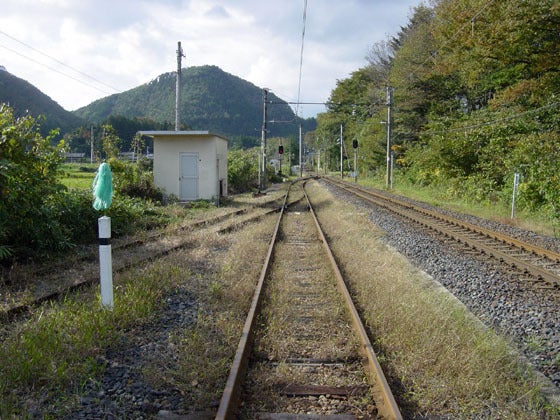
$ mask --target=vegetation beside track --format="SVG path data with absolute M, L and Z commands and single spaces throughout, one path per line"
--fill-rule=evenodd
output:
M 34 415 L 60 417 L 69 412 L 78 404 L 85 383 L 99 381 L 106 367 L 104 356 L 109 349 L 116 351 L 126 345 L 133 345 L 135 338 L 143 334 L 144 327 L 156 319 L 167 297 L 177 287 L 187 288 L 196 300 L 199 309 L 195 324 L 184 330 L 175 330 L 170 333 L 167 351 L 173 352 L 173 357 L 147 360 L 144 367 L 144 379 L 155 386 L 179 389 L 186 397 L 192 409 L 211 408 L 213 402 L 220 397 L 249 304 L 253 288 L 261 268 L 261 261 L 268 247 L 269 233 L 275 221 L 273 216 L 264 222 L 227 235 L 193 235 L 193 247 L 173 253 L 141 268 L 115 274 L 115 309 L 112 313 L 99 308 L 98 287 L 70 294 L 61 302 L 46 304 L 34 309 L 25 320 L 0 326 L 0 336 L 3 342 L 0 355 L 0 418 L 25 417 Z M 210 208 L 205 211 L 212 214 L 222 210 Z
M 397 171 L 394 174 L 393 188 L 390 192 L 407 197 L 449 210 L 499 222 L 553 237 L 560 237 L 560 231 L 556 222 L 540 211 L 531 211 L 526 208 L 520 209 L 516 208 L 514 212 L 514 219 L 511 218 L 511 202 L 493 202 L 489 200 L 474 200 L 455 194 L 451 194 L 449 188 L 439 185 L 420 185 L 411 181 L 403 174 Z M 378 175 L 365 178 L 358 178 L 358 184 L 365 186 L 385 190 L 386 182 L 383 173 Z M 344 179 L 351 180 L 349 177 Z
M 311 199 L 321 207 L 318 216 L 322 226 L 332 242 L 333 249 L 368 324 L 385 371 L 393 385 L 403 412 L 412 417 L 416 415 L 447 416 L 462 418 L 482 417 L 493 418 L 539 418 L 558 415 L 557 408 L 550 407 L 539 394 L 539 385 L 532 377 L 529 369 L 521 363 L 507 341 L 484 327 L 453 299 L 432 286 L 429 280 L 402 257 L 389 249 L 378 240 L 383 232 L 375 230 L 364 211 L 335 200 L 330 194 L 315 186 L 310 189 Z

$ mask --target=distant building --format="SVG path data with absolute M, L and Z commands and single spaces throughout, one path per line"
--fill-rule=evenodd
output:
M 192 201 L 200 199 L 215 200 L 222 196 L 227 196 L 227 138 L 205 131 L 141 131 L 140 134 L 154 138 L 154 162 L 153 166 L 154 180 L 155 187 L 162 188 L 168 194 L 172 194 L 178 197 L 180 201 Z
M 81 162 L 84 161 L 85 157 L 85 153 L 65 153 L 64 155 L 67 163 Z

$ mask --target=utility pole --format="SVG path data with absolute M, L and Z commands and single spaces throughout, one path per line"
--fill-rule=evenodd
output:
M 343 179 L 343 126 L 341 123 L 340 128 L 340 167 L 341 179 Z
M 91 145 L 90 154 L 90 163 L 93 163 L 94 149 L 94 139 L 93 126 L 92 124 L 90 131 L 90 147 Z
M 299 165 L 300 173 L 300 177 L 301 179 L 303 174 L 302 159 L 302 127 L 300 123 L 299 128 Z
M 387 94 L 386 101 L 388 115 L 387 118 L 387 139 L 386 162 L 386 188 L 389 189 L 392 185 L 391 162 L 391 110 L 393 99 L 393 89 L 391 86 L 387 86 L 386 90 Z
M 266 164 L 267 160 L 266 157 L 267 123 L 267 101 L 268 89 L 264 87 L 263 92 L 263 119 L 262 128 L 261 151 L 262 158 L 261 161 L 262 166 L 261 173 L 262 171 L 261 182 L 261 191 L 266 190 L 267 184 L 267 173 Z
M 181 42 L 179 40 L 178 44 L 178 48 L 176 52 L 177 54 L 177 67 L 176 88 L 176 92 L 175 115 L 175 131 L 179 131 L 180 122 L 179 119 L 180 96 L 181 90 L 181 61 L 182 57 L 185 57 L 181 46 Z

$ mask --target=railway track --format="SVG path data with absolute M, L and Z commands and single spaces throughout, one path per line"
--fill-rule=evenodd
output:
M 324 177 L 326 182 L 339 188 L 370 203 L 383 208 L 423 227 L 439 233 L 482 254 L 493 258 L 505 264 L 510 268 L 516 269 L 518 273 L 527 275 L 542 287 L 553 288 L 560 288 L 560 254 L 556 252 L 531 244 L 519 240 L 510 236 L 415 205 L 388 194 L 372 190 L 328 177 Z
M 358 314 L 305 192 L 303 183 L 293 186 L 280 213 L 249 313 L 217 414 L 216 419 L 249 418 L 268 419 L 323 418 L 342 419 L 367 418 L 402 418 Z
M 269 214 L 279 211 L 282 204 L 276 196 L 257 204 L 227 211 L 216 216 L 183 224 L 170 231 L 158 232 L 141 239 L 137 239 L 116 241 L 112 248 L 114 272 L 121 272 L 179 249 L 192 245 L 192 238 L 195 233 L 206 229 L 212 230 L 217 234 L 226 233 L 239 228 L 248 223 L 254 223 Z M 7 293 L 5 289 L 0 291 L 0 320 L 8 320 L 25 313 L 31 308 L 44 302 L 55 300 L 74 290 L 89 286 L 99 282 L 97 246 L 92 252 L 74 259 L 71 263 L 65 262 L 36 269 L 30 272 L 24 273 L 24 282 L 28 285 L 23 291 L 14 290 Z M 21 280 L 15 279 L 12 283 L 17 283 Z

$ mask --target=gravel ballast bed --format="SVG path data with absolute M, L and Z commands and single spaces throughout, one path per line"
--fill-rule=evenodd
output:
M 370 211 L 370 221 L 386 232 L 385 241 L 408 258 L 417 266 L 443 285 L 487 325 L 492 327 L 515 342 L 537 370 L 545 374 L 560 391 L 560 373 L 557 365 L 560 361 L 560 290 L 539 290 L 518 280 L 514 280 L 499 266 L 472 258 L 457 246 L 449 244 L 405 223 L 385 210 L 377 208 L 372 211 L 372 206 L 336 188 L 328 186 L 334 195 Z M 472 223 L 506 232 L 515 237 L 553 249 L 558 249 L 559 240 L 540 236 L 535 233 L 466 215 L 458 215 Z M 443 210 L 423 204 L 423 206 L 439 211 Z
M 105 373 L 99 382 L 90 382 L 86 384 L 84 393 L 80 399 L 80 406 L 67 419 L 119 419 L 124 418 L 145 419 L 157 417 L 162 418 L 175 418 L 188 415 L 184 408 L 189 406 L 187 396 L 183 395 L 176 389 L 168 385 L 155 386 L 146 381 L 143 372 L 147 362 L 156 360 L 165 361 L 166 369 L 173 369 L 173 352 L 170 346 L 169 337 L 172 332 L 186 328 L 195 324 L 199 306 L 188 291 L 180 288 L 166 298 L 166 305 L 156 319 L 147 324 L 139 326 L 137 330 L 126 332 L 121 348 L 109 350 L 100 362 L 105 366 Z

